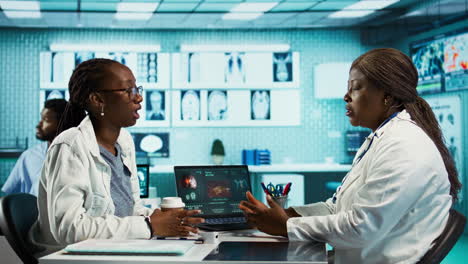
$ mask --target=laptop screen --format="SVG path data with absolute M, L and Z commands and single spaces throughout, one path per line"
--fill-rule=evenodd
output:
M 187 209 L 198 209 L 202 211 L 201 215 L 208 216 L 221 216 L 238 215 L 242 213 L 238 206 L 241 200 L 245 200 L 245 192 L 251 190 L 248 167 L 244 165 L 233 165 L 229 166 L 174 166 L 178 196 L 181 197 Z

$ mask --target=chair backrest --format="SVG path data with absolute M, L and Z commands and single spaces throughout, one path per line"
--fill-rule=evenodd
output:
M 37 259 L 33 256 L 34 250 L 34 246 L 29 242 L 28 233 L 30 229 L 38 217 L 37 198 L 31 194 L 21 193 L 16 194 L 12 194 L 5 196 L 0 199 L 0 229 L 13 249 L 21 260 L 25 263 L 38 263 Z
M 428 251 L 418 263 L 421 264 L 426 264 L 439 263 L 443 260 L 453 247 L 463 232 L 466 224 L 466 217 L 457 211 L 452 208 L 449 213 L 449 218 L 447 222 L 446 226 L 441 234 L 438 238 L 434 240 L 432 248 Z

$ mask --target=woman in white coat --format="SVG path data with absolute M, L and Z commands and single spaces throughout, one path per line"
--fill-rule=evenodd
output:
M 191 232 L 199 232 L 193 225 L 203 222 L 202 218 L 191 217 L 200 210 L 167 211 L 153 210 L 142 206 L 139 195 L 134 144 L 131 136 L 124 128 L 134 125 L 139 117 L 138 112 L 141 108 L 142 96 L 142 87 L 137 87 L 135 78 L 129 68 L 115 61 L 106 59 L 93 59 L 81 63 L 74 71 L 69 82 L 70 99 L 59 126 L 59 134 L 52 143 L 47 154 L 40 179 L 38 196 L 39 218 L 31 233 L 31 237 L 34 243 L 45 248 L 38 256 L 58 250 L 69 244 L 92 238 L 147 239 L 154 235 L 165 236 L 186 236 Z
M 425 100 L 418 96 L 416 89 L 418 78 L 417 72 L 410 58 L 398 50 L 386 48 L 372 50 L 362 55 L 353 62 L 350 71 L 348 83 L 348 90 L 344 97 L 346 104 L 346 113 L 352 125 L 370 128 L 372 131 L 357 153 L 350 171 L 345 177 L 333 197 L 324 202 L 290 208 L 283 210 L 268 196 L 267 200 L 270 208 L 254 198 L 251 193 L 247 193 L 247 201 L 241 201 L 240 208 L 244 211 L 252 225 L 269 234 L 286 236 L 291 240 L 315 240 L 329 243 L 335 250 L 335 263 L 416 263 L 429 249 L 432 243 L 442 232 L 448 219 L 448 213 L 461 187 L 453 161 L 442 139 L 442 134 L 432 110 Z

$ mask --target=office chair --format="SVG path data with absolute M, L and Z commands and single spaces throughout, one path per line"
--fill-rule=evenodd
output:
M 456 243 L 459 238 L 463 233 L 466 222 L 466 218 L 464 215 L 453 209 L 450 209 L 448 222 L 446 226 L 440 236 L 433 241 L 433 245 L 431 249 L 421 258 L 418 264 L 426 264 L 439 263 L 443 260 L 453 247 Z
M 3 234 L 19 258 L 26 264 L 34 264 L 38 263 L 37 259 L 33 256 L 33 250 L 35 247 L 29 242 L 28 233 L 31 227 L 38 217 L 37 198 L 31 194 L 21 193 L 4 196 L 0 200 L 0 229 Z

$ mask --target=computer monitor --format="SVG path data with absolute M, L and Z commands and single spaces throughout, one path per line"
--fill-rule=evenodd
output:
M 148 198 L 149 194 L 149 180 L 150 176 L 149 165 L 147 164 L 138 164 L 137 167 L 137 174 L 139 182 L 140 192 L 140 198 Z
M 466 52 L 468 45 L 468 28 L 464 28 L 456 31 L 438 35 L 430 38 L 417 41 L 410 44 L 410 50 L 411 56 L 418 72 L 418 82 L 417 89 L 420 94 L 441 92 L 468 89 L 468 52 Z
M 349 130 L 351 131 L 346 131 L 346 150 L 349 154 L 353 154 L 356 153 L 364 142 L 366 138 L 370 133 L 371 132 L 367 130 L 357 131 Z

